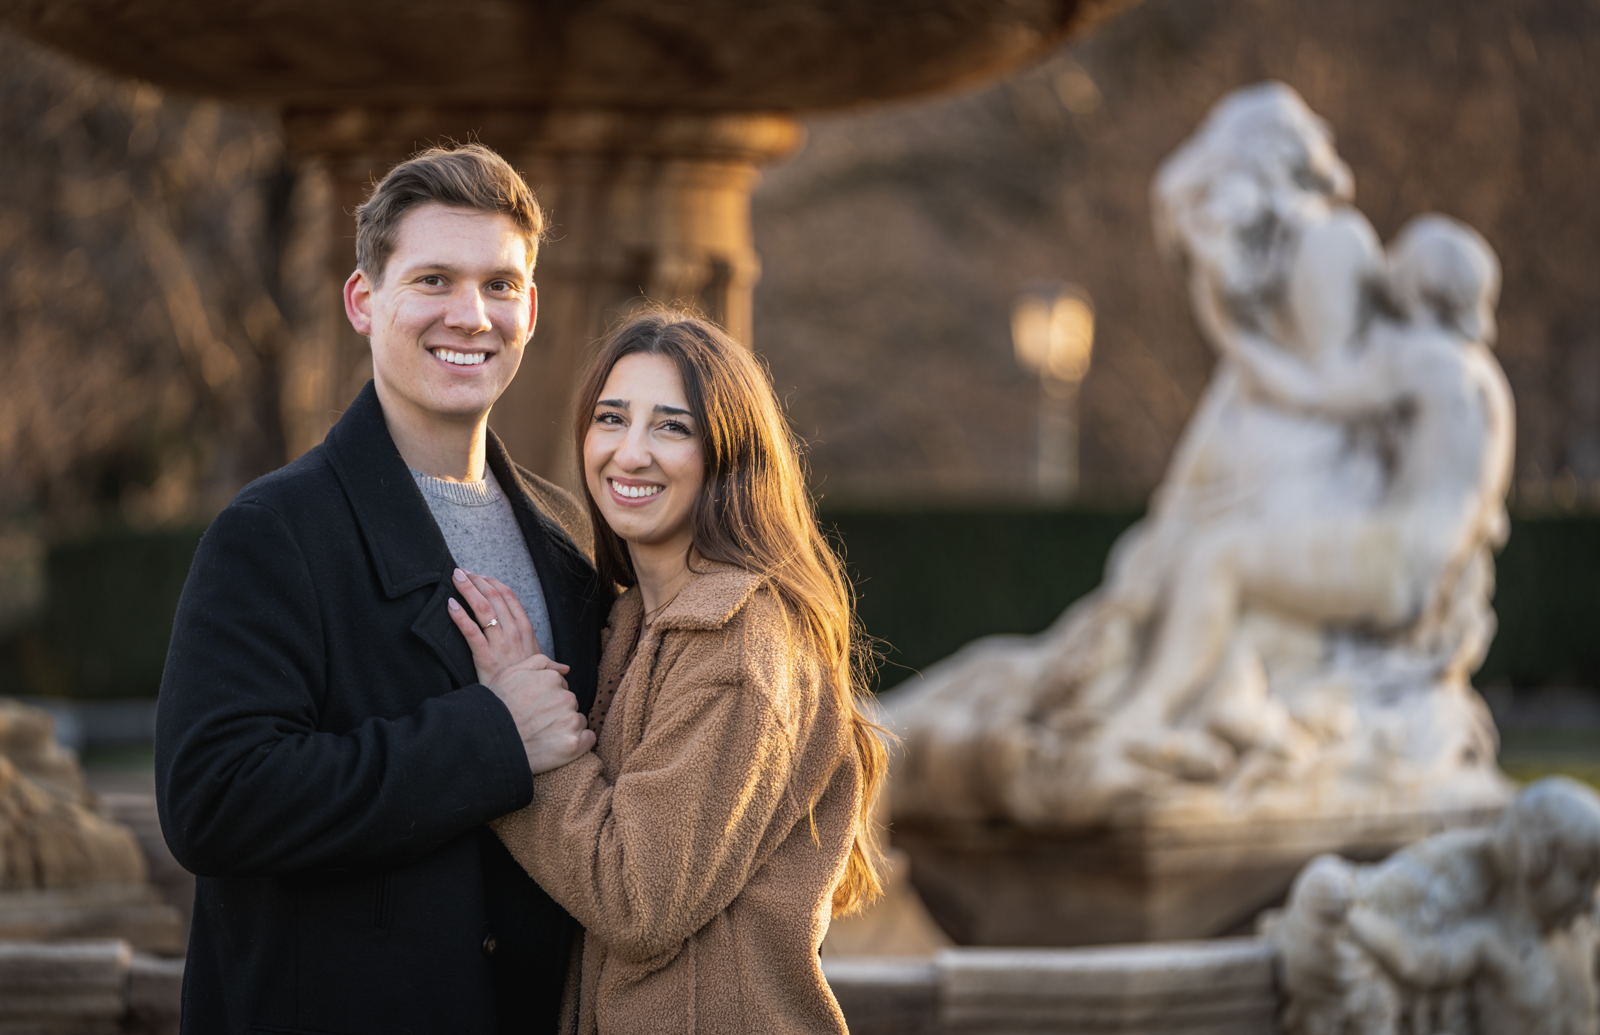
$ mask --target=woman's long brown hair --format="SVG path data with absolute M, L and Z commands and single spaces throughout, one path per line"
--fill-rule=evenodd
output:
M 819 529 L 813 502 L 805 486 L 799 443 L 784 418 L 765 371 L 751 353 L 710 322 L 680 311 L 657 310 L 631 320 L 605 338 L 581 385 L 574 417 L 579 470 L 583 471 L 583 443 L 611 368 L 624 356 L 637 353 L 666 356 L 676 365 L 699 433 L 706 476 L 691 513 L 694 552 L 704 559 L 740 566 L 759 575 L 799 614 L 801 630 L 827 664 L 832 690 L 850 719 L 852 740 L 863 778 L 855 838 L 843 878 L 832 899 L 835 916 L 858 911 L 881 894 L 881 853 L 871 812 L 888 764 L 880 728 L 870 717 L 862 678 L 871 653 L 854 617 L 852 589 L 837 555 Z M 626 544 L 606 523 L 585 480 L 585 496 L 595 534 L 596 563 L 602 578 L 627 587 L 638 584 Z

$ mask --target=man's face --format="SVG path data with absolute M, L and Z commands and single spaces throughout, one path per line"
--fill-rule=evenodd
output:
M 375 380 L 387 413 L 428 420 L 475 421 L 485 416 L 516 373 L 535 320 L 536 298 L 526 237 L 507 215 L 429 203 L 410 210 L 401 218 L 395 247 L 378 286 L 358 269 L 345 285 L 346 312 L 356 330 L 370 338 Z

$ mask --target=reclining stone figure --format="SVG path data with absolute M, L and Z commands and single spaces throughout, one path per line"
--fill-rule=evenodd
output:
M 1297 878 L 1284 913 L 1265 921 L 1265 932 L 1281 953 L 1287 1035 L 1591 1035 L 1600 1028 L 1594 956 L 1600 932 L 1594 913 L 1594 894 L 1600 874 L 1600 795 L 1576 781 L 1552 776 L 1521 791 L 1495 828 L 1442 833 L 1401 851 L 1379 865 L 1357 865 L 1332 855 L 1317 857 Z

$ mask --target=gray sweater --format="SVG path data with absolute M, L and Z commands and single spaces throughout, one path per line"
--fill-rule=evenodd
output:
M 512 589 L 517 595 L 545 654 L 554 659 L 559 657 L 540 580 L 511 505 L 490 469 L 485 465 L 485 478 L 477 482 L 454 482 L 435 478 L 412 469 L 411 473 L 445 539 L 457 565 L 470 572 L 494 577 Z

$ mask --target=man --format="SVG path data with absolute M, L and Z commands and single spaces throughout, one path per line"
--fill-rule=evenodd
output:
M 493 1033 L 554 1031 L 575 924 L 519 868 L 484 824 L 531 801 L 533 773 L 561 766 L 593 745 L 583 717 L 594 695 L 599 633 L 610 598 L 590 563 L 591 534 L 583 511 L 567 493 L 514 465 L 487 426 L 489 411 L 516 371 L 535 320 L 532 274 L 544 218 L 524 181 L 491 150 L 472 145 L 426 152 L 392 170 L 357 213 L 357 267 L 344 288 L 347 316 L 370 341 L 375 376 L 317 449 L 246 488 L 214 521 L 199 547 L 176 618 L 158 709 L 156 771 L 162 826 L 176 859 L 199 876 L 183 997 L 184 1032 Z M 447 614 L 462 568 L 497 577 L 519 591 L 550 659 L 539 658 L 487 687 L 477 683 L 469 650 Z

